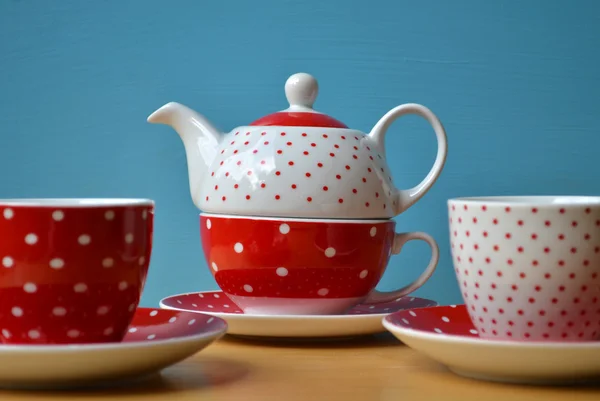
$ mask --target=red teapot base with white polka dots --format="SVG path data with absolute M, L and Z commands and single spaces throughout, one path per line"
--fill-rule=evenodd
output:
M 218 285 L 246 314 L 334 314 L 341 313 L 361 302 L 384 302 L 401 297 L 415 290 L 425 283 L 437 266 L 438 248 L 435 240 L 425 233 L 395 233 L 395 222 L 391 220 L 331 220 L 282 218 L 278 219 L 225 215 L 204 214 L 200 215 L 202 245 L 207 262 Z M 416 239 L 424 240 L 432 247 L 432 255 L 429 264 L 417 280 L 396 291 L 382 293 L 374 290 L 385 270 L 391 255 L 399 253 L 405 242 Z
M 89 199 L 0 200 L 0 315 L 0 338 L 4 344 L 60 344 L 114 342 L 122 339 L 135 313 L 146 278 L 151 253 L 154 203 L 149 200 Z

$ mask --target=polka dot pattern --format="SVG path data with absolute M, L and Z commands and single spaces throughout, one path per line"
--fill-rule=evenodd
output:
M 390 170 L 383 157 L 366 134 L 359 131 L 347 129 L 293 127 L 265 127 L 247 126 L 226 135 L 206 177 L 201 184 L 199 207 L 205 212 L 223 214 L 239 213 L 262 216 L 351 218 L 390 218 L 396 215 L 397 200 Z
M 4 256 L 2 259 L 2 265 L 6 268 L 10 268 L 13 266 L 14 262 L 14 260 L 9 256 Z
M 123 342 L 157 341 L 211 333 L 216 334 L 225 331 L 227 327 L 225 321 L 219 318 L 207 315 L 181 311 L 146 308 L 141 307 L 137 309 L 132 321 L 127 329 Z M 104 335 L 113 335 L 110 327 L 104 329 Z M 152 315 L 150 311 L 157 311 Z
M 62 269 L 64 266 L 64 261 L 60 258 L 54 258 L 50 260 L 49 265 L 51 268 L 56 269 Z
M 219 287 L 230 295 L 282 298 L 351 298 L 362 297 L 369 293 L 378 283 L 390 257 L 395 227 L 393 220 L 359 223 L 325 223 L 310 221 L 231 218 L 225 216 L 201 215 L 201 236 L 207 263 Z M 209 230 L 207 220 L 211 221 Z
M 538 206 L 453 202 L 449 204 L 451 247 L 456 275 L 469 313 L 481 336 L 498 339 L 517 340 L 538 340 L 579 341 L 596 339 L 600 332 L 600 208 L 581 205 L 566 206 L 558 204 Z
M 150 205 L 103 207 L 63 207 L 20 205 L 7 207 L 0 204 L 0 247 L 0 265 L 5 283 L 11 283 L 0 290 L 1 341 L 11 344 L 54 344 L 117 341 L 121 339 L 134 313 L 146 276 L 151 249 L 152 213 Z M 131 243 L 126 241 L 127 233 L 132 235 Z
M 58 316 L 65 316 L 67 312 L 66 308 L 62 307 L 54 307 L 52 311 L 53 315 Z
M 181 294 L 168 297 L 162 301 L 165 306 L 192 312 L 211 313 L 244 314 L 244 313 L 223 291 L 210 291 L 212 292 Z M 391 302 L 385 302 L 374 304 L 360 304 L 351 308 L 345 312 L 346 315 L 391 313 L 410 308 L 418 308 L 429 307 L 437 305 L 434 301 L 416 297 L 406 296 Z
M 479 333 L 474 326 L 464 305 L 446 306 L 428 307 L 415 310 L 402 310 L 389 315 L 385 319 L 389 322 L 398 326 L 433 334 L 440 334 L 473 337 L 479 337 Z
M 5 220 L 9 220 L 13 218 L 14 214 L 14 212 L 12 208 L 11 208 L 8 207 L 3 209 L 3 216 Z

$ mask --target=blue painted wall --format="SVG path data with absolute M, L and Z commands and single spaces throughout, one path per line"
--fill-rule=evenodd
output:
M 177 100 L 198 110 L 227 130 L 286 106 L 282 85 L 290 74 L 303 70 L 317 76 L 322 87 L 316 108 L 367 132 L 384 112 L 402 102 L 420 102 L 431 108 L 442 119 L 449 136 L 449 159 L 441 179 L 419 203 L 397 218 L 400 229 L 429 231 L 440 243 L 442 259 L 435 276 L 416 294 L 449 303 L 461 301 L 451 265 L 447 231 L 446 199 L 453 196 L 501 194 L 600 194 L 598 114 L 600 110 L 600 2 L 579 0 L 568 3 L 553 1 L 348 1 L 286 0 L 252 1 L 81 1 L 1 0 L 0 9 L 0 197 L 149 197 L 157 200 L 156 241 L 143 305 L 156 305 L 161 297 L 174 293 L 217 288 L 204 262 L 200 245 L 197 213 L 189 197 L 184 149 L 177 135 L 167 127 L 146 124 L 147 115 L 166 101 Z M 387 142 L 395 178 L 401 187 L 413 186 L 426 174 L 435 156 L 434 135 L 424 121 L 409 116 L 392 127 Z M 380 287 L 385 290 L 416 276 L 428 258 L 426 245 L 410 243 L 401 256 L 394 257 Z

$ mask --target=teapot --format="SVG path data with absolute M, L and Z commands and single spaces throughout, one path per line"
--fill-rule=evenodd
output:
M 417 202 L 435 183 L 445 164 L 447 152 L 447 140 L 444 128 L 435 114 L 423 105 L 411 103 L 402 104 L 387 112 L 374 126 L 368 134 L 348 127 L 338 120 L 313 108 L 318 92 L 318 81 L 308 73 L 298 73 L 289 77 L 285 84 L 285 93 L 289 105 L 287 109 L 273 113 L 226 133 L 221 132 L 202 115 L 181 104 L 174 102 L 167 103 L 149 116 L 148 122 L 170 125 L 180 136 L 185 146 L 191 197 L 196 207 L 206 213 L 274 217 L 354 219 L 388 219 L 398 215 Z M 394 186 L 390 169 L 386 161 L 385 135 L 390 125 L 397 119 L 408 114 L 415 114 L 425 119 L 432 126 L 437 138 L 437 156 L 430 171 L 418 185 L 408 189 L 399 189 Z

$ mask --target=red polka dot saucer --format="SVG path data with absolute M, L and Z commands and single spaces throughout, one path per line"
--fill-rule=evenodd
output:
M 179 311 L 140 307 L 136 310 L 134 318 L 124 339 L 117 343 L 99 343 L 68 345 L 0 345 L 0 387 L 13 388 L 65 388 L 119 382 L 155 373 L 196 353 L 220 338 L 227 330 L 227 323 L 218 317 L 202 314 Z
M 437 302 L 427 299 L 409 296 L 403 297 L 391 302 L 372 304 L 360 304 L 348 310 L 345 314 L 333 315 L 272 315 L 246 314 L 225 294 L 221 291 L 209 291 L 182 294 L 166 297 L 160 301 L 161 308 L 174 310 L 209 314 L 224 319 L 228 325 L 227 334 L 248 337 L 289 338 L 313 338 L 346 337 L 374 334 L 385 331 L 381 323 L 383 318 L 388 314 L 399 311 L 435 306 Z
M 430 307 L 417 310 L 399 311 L 384 318 L 383 325 L 401 341 L 408 346 L 447 366 L 449 370 L 461 376 L 476 379 L 500 382 L 530 384 L 548 384 L 552 385 L 594 380 L 600 377 L 600 341 L 565 342 L 545 341 L 534 342 L 482 339 L 475 328 L 464 305 Z

